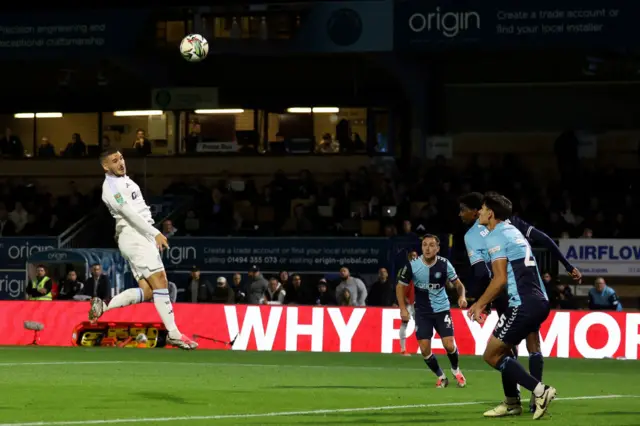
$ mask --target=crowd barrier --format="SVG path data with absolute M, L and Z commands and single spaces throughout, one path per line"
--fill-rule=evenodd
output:
M 208 336 L 221 340 L 230 340 L 237 336 L 233 350 L 391 353 L 399 352 L 400 313 L 398 309 L 369 307 L 365 308 L 296 306 L 265 306 L 198 304 L 175 304 L 174 308 L 177 322 L 184 333 Z M 638 359 L 640 344 L 640 313 L 572 311 L 553 311 L 541 329 L 542 351 L 546 357 L 575 358 L 617 358 Z M 52 346 L 74 346 L 73 330 L 87 320 L 88 302 L 36 302 L 0 301 L 0 321 L 6 328 L 0 335 L 0 345 L 25 345 L 33 341 L 33 332 L 23 329 L 23 321 L 35 321 L 43 323 L 45 328 L 40 334 L 40 344 Z M 451 315 L 455 329 L 455 335 L 460 355 L 481 355 L 498 320 L 496 313 L 489 316 L 484 325 L 469 321 L 463 310 L 452 310 Z M 108 312 L 100 320 L 105 323 L 158 323 L 159 319 L 153 304 L 145 303 Z M 408 329 L 407 349 L 413 353 L 419 352 L 412 321 Z M 223 349 L 223 345 L 203 340 L 200 349 Z M 442 344 L 436 335 L 433 343 L 434 353 L 443 353 Z M 521 354 L 526 355 L 526 348 L 520 346 Z

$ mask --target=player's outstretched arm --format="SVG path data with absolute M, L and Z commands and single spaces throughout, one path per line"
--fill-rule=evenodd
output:
M 514 218 L 512 222 L 521 232 L 528 239 L 533 242 L 540 244 L 553 253 L 553 254 L 564 266 L 567 272 L 572 273 L 576 269 L 566 258 L 562 253 L 555 241 L 545 233 L 543 231 L 539 230 L 522 219 Z M 575 275 L 571 274 L 577 279 Z

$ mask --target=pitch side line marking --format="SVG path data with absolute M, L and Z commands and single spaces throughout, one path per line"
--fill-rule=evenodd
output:
M 8 423 L 0 424 L 0 426 L 62 426 L 116 424 L 131 423 L 154 422 L 178 422 L 212 420 L 241 419 L 275 417 L 283 417 L 336 414 L 343 413 L 385 411 L 424 408 L 453 407 L 490 404 L 493 402 L 481 401 L 473 402 L 456 402 L 448 403 L 387 406 L 353 408 L 335 409 L 323 409 L 303 411 L 275 412 L 244 414 L 234 414 L 202 416 L 181 416 L 171 417 L 129 418 L 98 420 L 70 421 L 40 422 Z M 557 401 L 594 400 L 603 399 L 630 398 L 636 398 L 639 396 L 627 395 L 597 395 L 595 396 L 587 396 L 560 398 L 556 398 Z
M 424 368 L 396 367 L 391 365 L 387 366 L 368 366 L 346 365 L 308 365 L 286 364 L 267 364 L 249 363 L 209 362 L 159 361 L 153 361 L 154 364 L 165 364 L 189 366 L 210 366 L 233 367 L 262 368 L 277 368 L 328 369 L 370 370 L 379 371 L 385 370 L 408 371 L 424 371 Z M 54 361 L 32 362 L 0 362 L 0 368 L 5 367 L 28 366 L 53 366 L 57 365 L 61 366 L 115 364 L 148 364 L 148 361 L 121 360 L 113 361 L 101 360 L 103 361 Z M 587 375 L 591 376 L 608 375 L 618 375 L 617 373 L 601 372 L 571 372 L 570 375 Z M 466 372 L 483 373 L 490 373 L 495 374 L 495 370 L 491 369 L 461 369 Z

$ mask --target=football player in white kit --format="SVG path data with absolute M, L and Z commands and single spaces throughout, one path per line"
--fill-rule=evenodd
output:
M 179 331 L 176 325 L 168 288 L 168 281 L 160 254 L 163 249 L 169 247 L 167 239 L 160 231 L 153 226 L 154 220 L 137 184 L 126 175 L 126 165 L 122 154 L 116 148 L 108 148 L 100 155 L 100 162 L 106 174 L 102 189 L 102 199 L 116 221 L 116 237 L 119 249 L 125 259 L 129 262 L 133 274 L 140 287 L 128 289 L 115 296 L 108 305 L 98 298 L 92 298 L 89 319 L 94 322 L 107 311 L 153 299 L 156 308 L 168 332 L 167 344 L 188 350 L 195 349 L 198 345 Z

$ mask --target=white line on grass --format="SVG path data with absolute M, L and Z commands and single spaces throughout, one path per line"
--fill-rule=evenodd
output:
M 426 408 L 454 407 L 490 404 L 493 402 L 481 401 L 474 401 L 470 402 L 460 402 L 429 404 L 421 404 L 354 408 L 334 409 L 323 409 L 303 411 L 275 412 L 244 414 L 235 414 L 200 416 L 187 416 L 144 418 L 130 418 L 95 420 L 69 421 L 10 423 L 0 424 L 0 426 L 61 426 L 84 425 L 119 424 L 125 423 L 195 421 L 212 420 L 241 419 L 273 417 L 282 417 L 301 416 L 334 414 L 360 412 L 369 412 Z M 640 396 L 630 395 L 597 395 L 593 396 L 586 396 L 559 398 L 555 400 L 562 401 L 591 400 L 625 398 L 636 398 Z
M 151 362 L 154 364 L 165 364 L 189 366 L 206 366 L 261 368 L 273 368 L 290 369 L 294 368 L 309 369 L 337 369 L 379 371 L 387 370 L 406 371 L 424 371 L 424 368 L 398 367 L 392 365 L 384 366 L 333 365 L 309 365 L 287 364 L 269 364 L 247 363 L 211 362 L 204 362 L 164 361 L 145 361 L 123 360 L 118 360 L 114 361 L 54 361 L 32 362 L 0 362 L 0 368 L 4 367 L 27 366 L 36 366 L 40 365 L 45 366 L 58 365 L 63 366 L 67 365 L 72 366 L 110 364 L 143 364 L 147 365 Z M 618 373 L 602 372 L 589 372 L 571 371 L 570 375 L 587 375 L 591 376 L 606 375 L 615 375 Z M 496 374 L 494 369 L 466 369 L 462 366 L 463 372 L 486 373 Z

